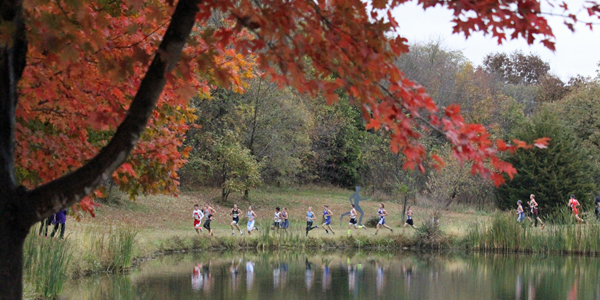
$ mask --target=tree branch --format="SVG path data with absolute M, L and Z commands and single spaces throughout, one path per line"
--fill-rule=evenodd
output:
M 180 0 L 171 19 L 171 22 L 167 30 L 152 62 L 136 94 L 125 119 L 119 127 L 110 142 L 89 162 L 77 170 L 62 177 L 37 188 L 28 193 L 28 200 L 34 207 L 32 214 L 27 221 L 31 224 L 43 219 L 61 209 L 73 205 L 92 192 L 102 181 L 110 178 L 112 173 L 124 162 L 142 133 L 161 93 L 166 83 L 166 75 L 174 68 L 194 24 L 196 14 L 199 10 L 198 5 L 201 0 Z
M 17 85 L 25 66 L 27 47 L 26 35 L 21 1 L 13 0 L 5 0 L 0 3 L 0 19 L 1 23 L 6 24 L 3 30 L 9 30 L 6 28 L 14 28 L 9 40 L 2 40 L 0 43 L 0 194 L 7 195 L 16 189 L 16 183 L 14 159 L 14 151 L 15 109 L 17 102 Z M 6 197 L 0 200 L 5 200 L 10 197 Z

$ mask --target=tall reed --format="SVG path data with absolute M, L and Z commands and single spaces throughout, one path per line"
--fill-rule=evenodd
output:
M 490 222 L 474 224 L 468 232 L 464 240 L 465 246 L 470 249 L 506 252 L 564 253 L 600 254 L 600 224 L 594 223 L 566 225 L 549 225 L 543 230 L 539 227 L 532 227 L 532 222 L 526 221 L 520 223 L 516 222 L 516 216 L 507 214 L 496 214 Z M 562 223 L 568 220 L 567 216 L 558 215 L 558 223 Z
M 79 245 L 82 250 L 83 259 L 87 262 L 89 270 L 93 272 L 105 271 L 110 272 L 121 272 L 131 266 L 133 260 L 135 244 L 138 233 L 137 229 L 129 227 L 112 227 L 107 231 L 98 230 L 95 228 L 88 228 L 84 233 L 84 238 L 81 244 Z
M 24 257 L 23 270 L 26 283 L 26 286 L 31 286 L 35 294 L 40 296 L 45 299 L 55 299 L 62 292 L 63 286 L 67 278 L 67 271 L 73 252 L 70 241 L 67 238 L 62 240 L 49 238 L 42 238 L 32 231 L 26 239 L 24 245 Z
M 131 267 L 133 256 L 134 246 L 138 232 L 137 230 L 129 227 L 120 227 L 110 235 L 108 243 L 108 253 L 109 259 L 108 270 L 113 271 L 120 272 Z

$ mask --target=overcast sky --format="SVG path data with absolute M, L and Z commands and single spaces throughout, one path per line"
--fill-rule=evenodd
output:
M 425 11 L 413 1 L 403 5 L 396 10 L 394 15 L 400 26 L 400 34 L 408 39 L 410 43 L 419 42 L 426 42 L 432 40 L 442 40 L 446 48 L 452 50 L 461 50 L 468 59 L 476 65 L 480 65 L 485 55 L 494 52 L 511 52 L 515 50 L 521 50 L 526 53 L 532 52 L 538 54 L 545 61 L 550 62 L 551 72 L 564 80 L 578 74 L 586 76 L 595 76 L 600 60 L 600 26 L 596 26 L 595 31 L 591 31 L 583 25 L 577 25 L 575 34 L 565 27 L 562 19 L 554 16 L 548 19 L 556 37 L 556 51 L 552 52 L 540 44 L 529 45 L 522 39 L 504 42 L 502 45 L 498 45 L 496 40 L 489 36 L 485 37 L 480 33 L 475 34 L 466 39 L 463 34 L 452 34 L 452 14 L 450 10 L 438 6 Z M 575 8 L 579 0 L 568 0 L 570 7 Z M 580 13 L 580 18 L 586 17 L 584 13 Z

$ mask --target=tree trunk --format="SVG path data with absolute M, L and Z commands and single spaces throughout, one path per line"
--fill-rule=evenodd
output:
M 408 197 L 408 194 L 405 194 L 404 197 L 403 211 L 402 216 L 402 224 L 404 224 L 405 223 L 406 209 Z
M 29 228 L 23 228 L 20 223 L 12 218 L 0 220 L 0 299 L 22 299 L 22 280 L 23 272 L 22 268 L 23 258 L 23 244 Z M 2 216 L 7 215 L 4 212 Z
M 167 81 L 166 78 L 176 65 L 182 50 L 194 24 L 200 0 L 180 0 L 172 16 L 170 24 L 151 64 L 131 104 L 126 118 L 119 126 L 110 142 L 92 159 L 80 168 L 59 178 L 30 191 L 18 186 L 15 174 L 14 148 L 15 144 L 15 114 L 18 101 L 18 93 L 17 86 L 26 63 L 27 45 L 22 0 L 0 0 L 0 21 L 5 27 L 10 29 L 11 36 L 4 36 L 0 48 L 0 299 L 22 299 L 23 253 L 23 244 L 31 226 L 58 211 L 73 205 L 89 194 L 105 180 L 124 162 L 142 133 L 161 93 Z
M 253 146 L 257 125 L 257 120 L 259 105 L 260 96 L 262 84 L 262 76 L 259 80 L 259 85 L 257 95 L 255 99 L 255 103 L 254 108 L 252 126 L 251 135 L 248 144 L 248 149 L 250 150 L 250 154 L 254 157 L 255 153 Z M 244 199 L 247 200 L 249 199 L 249 190 L 247 187 L 244 191 Z

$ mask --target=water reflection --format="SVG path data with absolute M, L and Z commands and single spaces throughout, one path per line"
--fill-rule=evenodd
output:
M 553 257 L 482 255 L 447 256 L 404 254 L 358 253 L 318 253 L 268 252 L 264 253 L 208 253 L 167 256 L 144 264 L 140 269 L 127 276 L 101 276 L 68 282 L 64 299 L 187 299 L 207 298 L 214 299 L 331 299 L 442 299 L 447 300 L 498 299 L 600 299 L 600 260 L 588 257 Z
M 314 283 L 314 272 L 312 269 L 312 265 L 308 260 L 308 258 L 306 258 L 305 261 L 305 281 L 306 289 L 307 291 L 311 291 L 313 283 Z
M 234 263 L 234 260 L 231 261 L 231 265 L 229 269 L 229 270 L 231 274 L 231 286 L 233 291 L 237 291 L 239 286 L 240 280 L 238 269 L 241 262 L 241 259 L 239 259 L 237 264 Z
M 322 291 L 324 292 L 330 288 L 331 282 L 331 272 L 330 267 L 328 262 L 326 262 L 326 263 L 322 265 Z
M 254 263 L 250 262 L 252 261 L 247 261 L 246 264 L 246 284 L 247 290 L 251 290 L 253 285 L 254 279 Z

